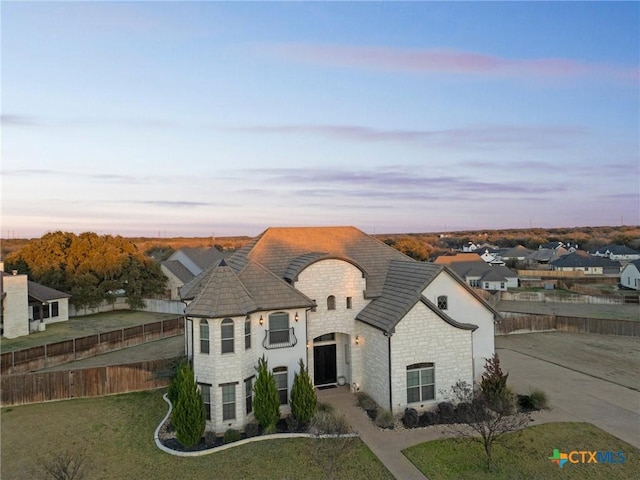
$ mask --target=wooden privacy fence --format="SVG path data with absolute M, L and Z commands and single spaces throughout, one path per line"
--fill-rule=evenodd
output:
M 145 324 L 97 334 L 15 351 L 2 353 L 0 357 L 0 374 L 10 374 L 33 371 L 69 362 L 128 347 L 142 344 L 164 338 L 184 334 L 184 324 L 182 316 L 176 318 Z
M 525 316 L 504 317 L 496 326 L 495 331 L 495 335 L 501 335 L 513 333 L 525 333 L 541 331 L 558 331 L 584 333 L 592 333 L 625 336 L 640 337 L 640 321 L 626 320 L 618 320 L 548 315 L 527 315 Z
M 178 359 L 165 359 L 128 364 L 72 370 L 45 372 L 36 372 L 8 375 L 3 375 L 0 380 L 1 390 L 1 406 L 7 406 L 25 404 L 84 397 L 92 397 L 158 388 L 167 386 L 170 382 L 170 377 L 168 373 Z

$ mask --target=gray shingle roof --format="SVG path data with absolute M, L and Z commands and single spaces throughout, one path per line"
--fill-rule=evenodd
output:
M 32 281 L 28 281 L 28 296 L 39 302 L 45 302 L 65 298 L 69 298 L 72 296 L 70 294 L 42 285 Z
M 204 270 L 225 257 L 224 253 L 214 247 L 207 248 L 191 247 L 185 247 L 180 250 L 197 265 Z
M 188 270 L 182 263 L 176 260 L 162 261 L 160 264 L 168 270 L 184 283 L 187 283 L 193 279 L 194 277 L 193 273 Z
M 576 251 L 576 252 L 566 255 L 550 263 L 556 267 L 619 267 L 620 263 L 616 261 L 613 261 L 606 257 L 593 256 L 581 251 Z
M 386 332 L 391 332 L 400 320 L 420 301 L 446 321 L 457 328 L 468 329 L 476 329 L 475 325 L 460 323 L 452 319 L 422 295 L 422 292 L 433 279 L 444 270 L 444 266 L 431 263 L 407 261 L 391 261 L 381 296 L 375 299 L 364 308 L 355 318 Z

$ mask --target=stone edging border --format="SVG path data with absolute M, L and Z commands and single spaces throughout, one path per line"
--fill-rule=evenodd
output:
M 341 435 L 317 435 L 306 433 L 283 433 L 257 436 L 241 440 L 217 447 L 204 450 L 194 451 L 177 451 L 169 448 L 162 444 L 159 438 L 159 433 L 161 428 L 170 416 L 173 408 L 167 394 L 163 394 L 163 398 L 169 406 L 168 412 L 159 424 L 154 433 L 154 440 L 158 448 L 166 453 L 177 456 L 186 457 L 195 457 L 207 455 L 250 443 L 261 441 L 269 440 L 293 438 L 326 438 L 349 437 L 359 437 L 356 433 Z

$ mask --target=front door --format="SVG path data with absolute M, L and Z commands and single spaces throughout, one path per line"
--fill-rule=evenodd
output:
M 336 350 L 336 344 L 314 346 L 314 384 L 318 386 L 337 383 Z

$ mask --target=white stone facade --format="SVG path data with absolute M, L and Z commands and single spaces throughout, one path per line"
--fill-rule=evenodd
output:
M 27 275 L 2 275 L 2 313 L 3 335 L 6 338 L 15 338 L 29 334 L 28 279 Z

